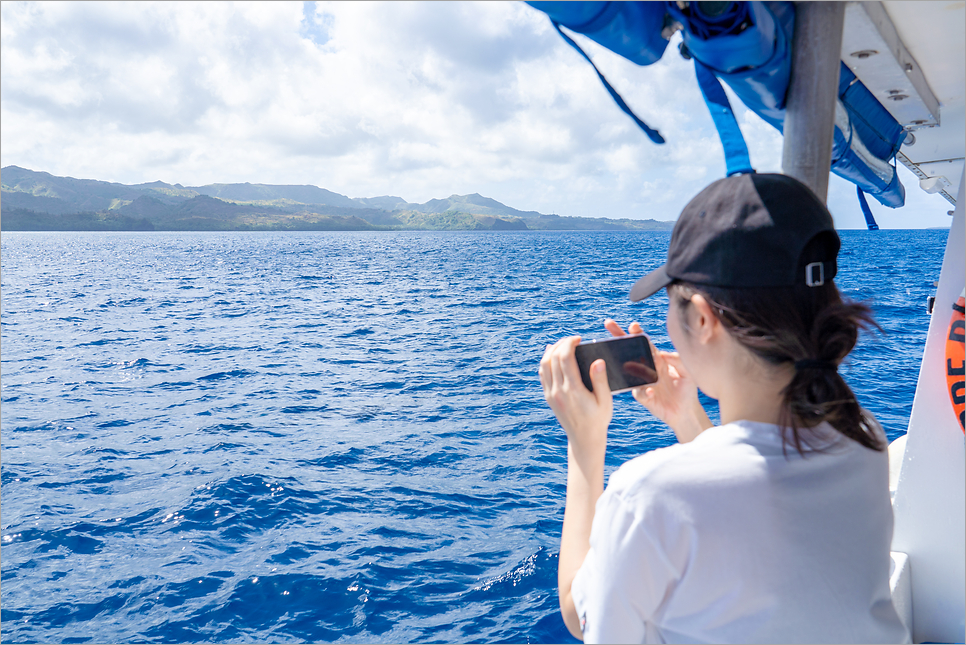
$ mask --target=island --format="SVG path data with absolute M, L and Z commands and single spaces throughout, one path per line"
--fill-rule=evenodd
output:
M 488 231 L 594 230 L 667 232 L 673 228 L 673 222 L 651 220 L 572 217 L 518 210 L 478 194 L 458 195 L 417 204 L 392 196 L 353 198 L 316 186 L 237 183 L 188 187 L 159 181 L 132 185 L 88 179 L 61 177 L 12 165 L 0 169 L 0 231 L 377 231 L 381 230 Z

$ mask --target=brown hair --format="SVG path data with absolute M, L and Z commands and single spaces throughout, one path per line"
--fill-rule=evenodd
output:
M 780 420 L 784 443 L 790 441 L 799 453 L 804 454 L 804 446 L 817 447 L 808 440 L 820 438 L 809 430 L 826 421 L 840 433 L 871 449 L 880 451 L 886 448 L 873 418 L 863 412 L 852 391 L 836 369 L 855 346 L 860 329 L 879 328 L 866 304 L 843 299 L 832 280 L 819 287 L 806 286 L 735 289 L 698 285 L 677 281 L 668 287 L 669 298 L 680 306 L 687 306 L 695 292 L 703 295 L 725 328 L 739 343 L 770 364 L 798 363 L 794 376 L 783 392 L 783 402 Z

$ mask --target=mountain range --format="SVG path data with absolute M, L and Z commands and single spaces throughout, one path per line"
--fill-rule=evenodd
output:
M 244 183 L 195 186 L 157 182 L 130 185 L 95 180 L 60 177 L 11 165 L 0 169 L 0 230 L 448 230 L 632 230 L 665 231 L 674 227 L 670 221 L 569 217 L 519 210 L 478 194 L 455 195 L 418 204 L 393 196 L 353 198 L 313 185 L 277 185 Z

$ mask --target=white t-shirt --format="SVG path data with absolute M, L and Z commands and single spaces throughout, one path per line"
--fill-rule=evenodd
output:
M 784 454 L 781 436 L 776 425 L 743 421 L 708 429 L 691 442 L 655 450 L 625 463 L 614 473 L 597 504 L 590 540 L 591 548 L 574 581 L 571 590 L 586 642 L 703 642 L 708 643 L 853 642 L 908 643 L 910 638 L 892 606 L 889 579 L 893 519 L 888 488 L 888 456 L 843 437 L 826 452 L 811 452 L 804 459 L 790 444 Z

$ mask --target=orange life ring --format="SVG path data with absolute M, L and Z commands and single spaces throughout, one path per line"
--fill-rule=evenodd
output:
M 945 367 L 948 393 L 954 410 L 962 429 L 966 432 L 966 357 L 964 357 L 964 348 L 966 348 L 966 317 L 966 288 L 953 305 L 953 310 L 947 335 L 945 351 Z

